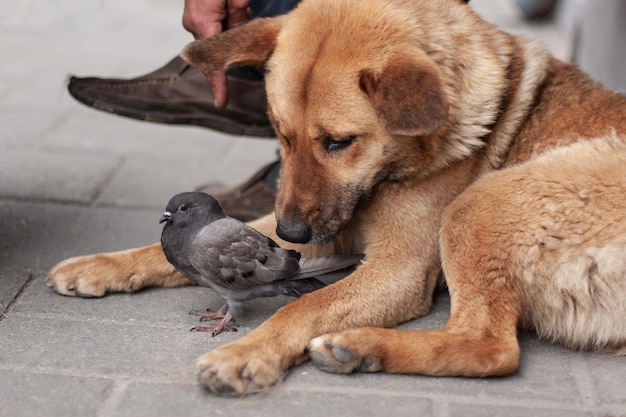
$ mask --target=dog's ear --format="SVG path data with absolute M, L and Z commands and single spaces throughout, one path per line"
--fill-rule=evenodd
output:
M 434 65 L 427 61 L 422 62 L 406 57 L 393 57 L 387 63 L 380 74 L 368 69 L 362 70 L 359 75 L 359 86 L 369 97 L 379 116 L 384 120 L 387 132 L 394 135 L 417 136 L 431 134 L 445 123 L 448 117 L 448 102 L 442 89 L 438 71 Z
M 183 49 L 181 56 L 187 63 L 204 71 L 219 70 L 226 70 L 232 67 L 245 65 L 262 67 L 274 50 L 276 38 L 280 30 L 282 20 L 280 16 L 271 18 L 257 18 L 247 23 L 207 39 L 200 40 L 190 43 Z

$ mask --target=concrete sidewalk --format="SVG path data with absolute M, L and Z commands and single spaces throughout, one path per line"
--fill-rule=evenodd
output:
M 522 368 L 512 377 L 483 379 L 439 378 L 377 374 L 334 375 L 321 372 L 308 363 L 292 370 L 281 385 L 269 393 L 240 399 L 214 397 L 201 390 L 195 382 L 195 362 L 198 356 L 249 331 L 289 300 L 281 297 L 247 303 L 247 317 L 238 324 L 239 333 L 225 333 L 215 338 L 188 330 L 197 324 L 196 318 L 187 315 L 188 310 L 220 306 L 221 299 L 206 288 L 155 289 L 94 299 L 63 298 L 45 286 L 45 273 L 53 264 L 69 256 L 122 249 L 153 243 L 160 237 L 159 218 L 170 195 L 210 180 L 239 183 L 276 155 L 274 141 L 234 137 L 199 128 L 166 126 L 135 121 L 91 110 L 70 99 L 65 89 L 67 74 L 129 77 L 150 71 L 175 55 L 191 38 L 180 26 L 182 3 L 165 0 L 32 0 L 4 2 L 0 11 L 0 235 L 0 417 L 8 416 L 277 416 L 538 416 L 626 416 L 626 361 L 607 354 L 577 353 L 540 341 L 532 334 L 522 334 Z M 551 25 L 530 26 L 521 22 L 511 0 L 472 0 L 473 5 L 489 19 L 510 30 L 541 37 L 562 57 L 568 57 L 568 41 Z M 448 320 L 448 295 L 440 294 L 431 315 L 401 327 L 411 329 L 441 326 Z

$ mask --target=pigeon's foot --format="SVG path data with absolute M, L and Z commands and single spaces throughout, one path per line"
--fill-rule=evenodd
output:
M 218 310 L 212 310 L 208 309 L 204 311 L 198 310 L 192 310 L 188 314 L 200 317 L 200 321 L 209 321 L 226 318 L 228 310 L 228 306 L 226 304 Z
M 226 314 L 219 324 L 212 326 L 200 326 L 194 327 L 189 331 L 200 332 L 211 332 L 212 338 L 218 335 L 224 331 L 232 332 L 236 332 L 238 330 L 234 327 L 231 327 L 226 324 L 232 319 L 232 316 Z

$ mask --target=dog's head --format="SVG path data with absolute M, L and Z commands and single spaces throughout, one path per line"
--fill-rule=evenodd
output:
M 381 183 L 404 180 L 409 176 L 427 172 L 440 148 L 449 117 L 448 95 L 438 67 L 430 56 L 433 52 L 424 48 L 420 32 L 412 18 L 378 0 L 358 2 L 341 0 L 305 1 L 290 13 L 276 18 L 258 19 L 209 39 L 195 42 L 187 46 L 181 56 L 191 64 L 205 70 L 227 69 L 234 66 L 247 65 L 266 66 L 265 78 L 270 116 L 282 145 L 282 174 L 276 205 L 277 231 L 280 238 L 297 243 L 322 243 L 332 240 L 350 221 L 356 209 L 372 195 Z

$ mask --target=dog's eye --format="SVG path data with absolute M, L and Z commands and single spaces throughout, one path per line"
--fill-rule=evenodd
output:
M 353 144 L 356 139 L 356 135 L 350 135 L 344 137 L 326 136 L 324 139 L 324 147 L 327 152 L 333 152 L 345 149 L 346 148 Z

